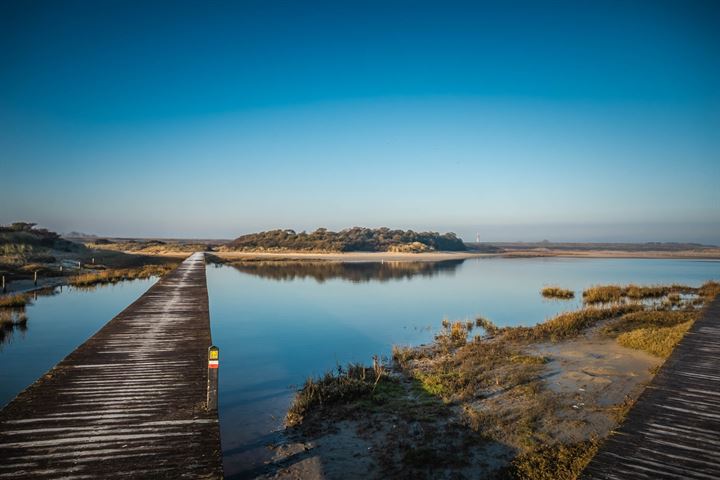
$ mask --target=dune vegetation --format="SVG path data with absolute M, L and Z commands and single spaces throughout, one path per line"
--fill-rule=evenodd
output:
M 244 235 L 223 246 L 220 250 L 263 252 L 351 252 L 356 251 L 369 252 L 380 251 L 417 253 L 427 251 L 463 251 L 468 248 L 454 233 L 420 232 L 397 230 L 386 228 L 371 229 L 369 228 L 355 227 L 335 232 L 320 228 L 310 233 L 291 230 L 276 230 Z

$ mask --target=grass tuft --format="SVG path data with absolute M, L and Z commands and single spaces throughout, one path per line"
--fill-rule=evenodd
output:
M 572 299 L 576 296 L 573 291 L 568 289 L 564 289 L 556 286 L 549 286 L 545 287 L 541 290 L 541 295 L 546 298 L 567 300 Z

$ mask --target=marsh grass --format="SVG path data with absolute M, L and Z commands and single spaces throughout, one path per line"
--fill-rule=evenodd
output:
M 307 414 L 313 410 L 329 405 L 341 403 L 347 403 L 368 397 L 372 394 L 383 380 L 387 380 L 387 373 L 383 365 L 376 356 L 373 360 L 373 367 L 369 368 L 359 364 L 348 364 L 346 368 L 339 365 L 336 372 L 329 372 L 318 378 L 308 378 L 295 396 L 286 416 L 285 421 L 286 426 L 292 427 L 301 423 Z
M 544 322 L 531 327 L 509 327 L 500 330 L 504 339 L 513 341 L 534 342 L 549 340 L 555 342 L 574 337 L 597 324 L 598 322 L 633 312 L 641 311 L 645 308 L 639 304 L 622 304 L 605 307 L 586 307 L 576 311 L 562 313 Z
M 652 328 L 660 328 L 671 327 L 694 320 L 698 317 L 699 312 L 695 311 L 672 311 L 651 310 L 629 313 L 622 316 L 604 326 L 600 331 L 602 334 L 614 337 L 637 329 Z
M 650 299 L 656 299 L 665 297 L 671 294 L 687 294 L 696 293 L 698 289 L 691 287 L 677 284 L 667 285 L 662 285 L 640 286 L 631 284 L 626 286 L 616 285 L 599 285 L 591 287 L 583 291 L 583 300 L 586 304 L 615 303 L 628 300 L 632 300 L 636 301 Z
M 489 336 L 494 336 L 500 333 L 503 330 L 500 328 L 487 318 L 482 316 L 477 316 L 475 323 L 476 327 L 482 328 Z
M 599 441 L 595 439 L 585 441 L 571 444 L 558 443 L 551 445 L 545 445 L 531 451 L 519 454 L 498 477 L 502 480 L 575 480 L 599 449 Z
M 702 312 L 701 308 L 713 300 L 720 292 L 720 283 L 709 281 L 700 287 L 689 292 L 685 289 L 690 287 L 674 285 L 667 287 L 652 287 L 658 291 L 663 290 L 667 292 L 666 296 L 657 308 L 636 312 L 632 312 L 621 316 L 601 328 L 600 333 L 615 338 L 619 344 L 626 347 L 644 351 L 660 358 L 667 358 L 692 325 L 699 317 Z M 682 299 L 683 294 L 697 294 L 697 298 Z
M 354 406 L 354 415 L 378 413 L 415 422 L 419 418 L 456 425 L 487 441 L 497 442 L 516 452 L 514 459 L 495 477 L 505 479 L 548 480 L 574 480 L 596 452 L 599 442 L 593 436 L 596 428 L 592 424 L 586 434 L 563 436 L 566 427 L 577 428 L 568 414 L 567 399 L 548 388 L 544 379 L 549 358 L 528 353 L 533 344 L 571 339 L 582 334 L 609 336 L 625 346 L 646 351 L 661 358 L 669 355 L 707 303 L 720 291 L 720 283 L 709 282 L 700 288 L 689 291 L 683 286 L 623 287 L 606 289 L 595 298 L 620 298 L 624 301 L 600 306 L 586 306 L 575 311 L 562 313 L 532 327 L 498 327 L 485 317 L 478 317 L 475 322 L 443 320 L 439 331 L 431 344 L 418 347 L 393 346 L 394 366 L 399 374 L 378 376 L 370 369 L 355 365 L 317 379 L 309 379 L 296 397 L 286 419 L 288 425 L 300 424 L 312 409 L 338 403 Z M 426 472 L 443 465 L 460 465 L 464 462 L 444 455 L 455 440 L 454 434 L 445 431 L 420 444 L 398 440 L 390 453 L 377 453 L 396 468 L 419 468 Z M 603 409 L 610 420 L 620 422 L 633 403 L 629 396 L 626 402 Z M 635 299 L 659 298 L 672 306 L 668 310 L 662 303 L 635 301 Z M 468 338 L 473 328 L 482 328 L 487 335 Z
M 12 325 L 18 325 L 27 323 L 28 318 L 25 312 L 24 308 L 16 308 L 14 309 L 4 309 L 0 310 L 0 324 L 5 326 Z
M 12 294 L 4 296 L 0 296 L 0 308 L 15 308 L 24 307 L 31 302 L 31 297 L 27 294 Z
M 23 332 L 27 327 L 27 318 L 24 307 L 20 307 L 18 308 L 6 308 L 0 309 L 0 345 L 1 345 L 10 338 L 16 328 Z
M 568 289 L 564 289 L 557 286 L 550 286 L 544 287 L 541 291 L 541 295 L 546 298 L 553 299 L 559 299 L 566 300 L 573 299 L 575 296 L 574 291 Z
M 621 345 L 626 347 L 645 351 L 653 355 L 663 358 L 667 358 L 692 325 L 694 321 L 688 321 L 674 326 L 657 328 L 656 327 L 640 328 L 620 334 L 617 338 L 617 342 Z
M 465 322 L 459 321 L 451 322 L 445 318 L 442 322 L 442 328 L 439 333 L 435 336 L 435 344 L 441 349 L 446 352 L 456 349 L 466 344 L 470 330 L 475 326 L 472 322 Z
M 74 286 L 81 287 L 86 287 L 101 284 L 116 283 L 127 280 L 142 279 L 157 276 L 161 277 L 174 269 L 178 265 L 172 264 L 163 264 L 161 265 L 148 265 L 136 268 L 100 270 L 77 275 L 71 278 L 69 283 Z
M 706 302 L 710 301 L 720 294 L 720 283 L 713 281 L 708 281 L 702 285 L 698 290 L 697 288 L 697 294 L 705 299 Z

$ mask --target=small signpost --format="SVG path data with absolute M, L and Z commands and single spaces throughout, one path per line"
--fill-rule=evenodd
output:
M 208 374 L 207 397 L 206 405 L 208 411 L 217 411 L 218 401 L 218 384 L 219 362 L 219 348 L 215 346 L 210 346 L 208 350 Z

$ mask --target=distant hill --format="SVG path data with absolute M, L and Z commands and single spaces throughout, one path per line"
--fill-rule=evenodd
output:
M 293 230 L 275 230 L 245 235 L 241 236 L 227 244 L 223 249 L 241 251 L 296 251 L 319 252 L 351 252 L 355 251 L 372 252 L 376 251 L 399 252 L 450 251 L 463 251 L 468 248 L 454 233 L 420 232 L 397 230 L 386 228 L 371 229 L 369 228 L 355 227 L 336 232 L 322 228 L 318 229 L 311 233 L 301 232 L 297 233 Z

